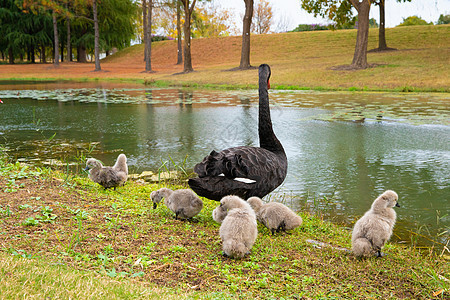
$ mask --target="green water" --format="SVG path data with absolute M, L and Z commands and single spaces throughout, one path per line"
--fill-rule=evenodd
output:
M 394 241 L 442 246 L 448 242 L 450 222 L 450 99 L 448 94 L 333 93 L 271 91 L 272 117 L 275 132 L 285 148 L 289 163 L 288 174 L 284 184 L 268 197 L 281 201 L 298 210 L 309 210 L 322 214 L 324 218 L 351 226 L 370 206 L 373 200 L 386 189 L 395 190 L 399 195 L 398 222 L 395 231 Z M 130 171 L 156 170 L 170 158 L 191 168 L 213 149 L 217 150 L 240 145 L 258 145 L 257 130 L 257 91 L 231 91 L 156 89 L 145 89 L 139 86 L 93 86 L 87 87 L 50 83 L 38 85 L 0 86 L 0 98 L 4 103 L 0 105 L 0 142 L 11 158 L 35 164 L 78 163 L 76 157 L 92 150 L 91 155 L 100 159 L 106 164 L 112 164 L 120 152 L 127 154 Z

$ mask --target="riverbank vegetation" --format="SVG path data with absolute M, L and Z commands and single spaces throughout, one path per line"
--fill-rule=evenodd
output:
M 149 196 L 151 191 L 161 187 L 164 183 L 146 184 L 140 181 L 131 181 L 116 191 L 105 190 L 82 175 L 42 168 L 33 168 L 1 158 L 0 163 L 0 265 L 0 292 L 4 298 L 35 297 L 110 298 L 204 298 L 208 299 L 227 298 L 368 298 L 443 299 L 448 297 L 450 269 L 444 254 L 431 252 L 421 253 L 410 247 L 389 243 L 384 250 L 388 255 L 381 259 L 358 259 L 346 250 L 350 248 L 350 231 L 325 221 L 316 215 L 302 212 L 303 225 L 289 233 L 272 236 L 264 226 L 260 225 L 257 241 L 250 255 L 241 260 L 232 260 L 222 256 L 220 238 L 218 234 L 219 225 L 212 220 L 211 213 L 218 203 L 204 199 L 204 208 L 193 222 L 175 220 L 171 212 L 163 205 L 154 210 Z M 184 181 L 165 183 L 174 188 L 181 188 Z
M 356 30 L 317 31 L 284 33 L 252 36 L 251 47 L 251 65 L 256 66 L 262 63 L 268 63 L 272 69 L 271 83 L 273 88 L 290 89 L 346 90 L 428 91 L 449 92 L 447 69 L 450 59 L 447 54 L 450 41 L 450 25 L 434 25 L 432 26 L 407 26 L 386 29 L 386 36 L 388 45 L 399 50 L 368 53 L 368 61 L 372 67 L 362 70 L 347 70 L 341 66 L 350 64 L 353 55 Z M 241 36 L 228 37 L 197 39 L 192 39 L 192 61 L 195 72 L 181 75 L 182 65 L 176 65 L 177 57 L 177 41 L 164 41 L 154 42 L 152 46 L 152 68 L 155 73 L 142 73 L 145 69 L 143 45 L 134 45 L 102 60 L 102 72 L 93 72 L 93 63 L 63 62 L 59 68 L 54 68 L 48 64 L 0 65 L 0 80 L 120 80 L 138 81 L 150 85 L 161 85 L 246 88 L 255 88 L 257 75 L 254 69 L 242 71 L 226 71 L 238 66 L 241 48 Z M 376 48 L 378 31 L 372 28 L 369 32 L 369 49 Z

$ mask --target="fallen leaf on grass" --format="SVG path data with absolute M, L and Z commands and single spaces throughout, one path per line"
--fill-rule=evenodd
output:
M 440 289 L 442 290 L 439 290 L 433 293 L 433 297 L 435 297 L 439 295 L 444 292 L 444 289 Z

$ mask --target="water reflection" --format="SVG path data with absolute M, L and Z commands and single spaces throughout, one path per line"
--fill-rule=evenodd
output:
M 286 181 L 275 196 L 285 198 L 288 204 L 297 209 L 321 208 L 326 217 L 349 226 L 370 207 L 373 200 L 386 189 L 393 189 L 399 194 L 402 207 L 397 210 L 399 218 L 398 239 L 405 239 L 407 231 L 427 230 L 433 235 L 447 231 L 438 237 L 438 241 L 445 244 L 449 236 L 450 186 L 449 103 L 447 94 L 418 95 L 363 93 L 271 92 L 272 116 L 275 132 L 284 145 L 290 163 Z M 258 97 L 256 91 L 196 91 L 181 89 L 124 89 L 21 90 L 18 96 L 17 91 L 7 90 L 0 91 L 0 97 L 4 102 L 0 107 L 0 139 L 11 157 L 25 161 L 46 162 L 51 159 L 58 159 L 63 162 L 77 162 L 76 157 L 95 148 L 90 154 L 111 165 L 120 151 L 127 154 L 131 172 L 158 169 L 170 156 L 176 163 L 182 164 L 187 155 L 186 165 L 191 168 L 213 149 L 217 150 L 240 145 L 257 146 L 257 107 Z

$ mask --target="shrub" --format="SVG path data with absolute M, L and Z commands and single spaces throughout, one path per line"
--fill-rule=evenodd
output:
M 450 24 L 450 15 L 445 15 L 441 14 L 439 17 L 439 18 L 436 24 L 438 25 L 445 24 Z
M 403 22 L 397 26 L 404 26 L 421 25 L 433 25 L 433 23 L 431 22 L 429 23 L 417 16 L 411 16 L 406 18 L 403 18 Z
M 310 31 L 323 30 L 327 30 L 329 29 L 328 26 L 319 24 L 299 24 L 296 28 L 291 31 L 292 32 Z
M 158 41 L 169 40 L 173 40 L 173 38 L 165 36 L 159 35 L 152 35 L 152 42 Z

